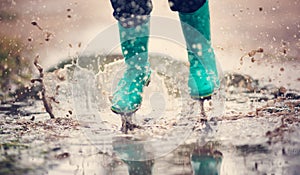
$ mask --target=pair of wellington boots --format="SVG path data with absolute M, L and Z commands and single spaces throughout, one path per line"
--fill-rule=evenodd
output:
M 142 101 L 142 95 L 144 86 L 148 85 L 150 81 L 151 70 L 148 58 L 149 23 L 149 17 L 145 22 L 134 27 L 126 28 L 119 23 L 119 29 L 122 53 L 124 57 L 126 65 L 127 66 L 123 76 L 120 80 L 113 95 L 111 110 L 116 113 L 124 115 L 131 114 L 137 111 L 141 105 Z M 210 98 L 215 89 L 219 86 L 219 81 L 214 52 L 211 46 L 210 25 L 210 19 L 208 1 L 196 11 L 192 13 L 179 13 L 182 28 L 186 43 L 188 54 L 188 59 L 190 64 L 188 84 L 190 96 L 194 99 L 198 100 L 202 100 Z

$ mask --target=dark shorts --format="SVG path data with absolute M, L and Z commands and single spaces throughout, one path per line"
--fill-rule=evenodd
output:
M 124 27 L 129 27 L 134 26 L 145 21 L 150 14 L 153 8 L 151 0 L 111 0 L 111 3 L 114 10 L 113 15 Z M 195 11 L 201 7 L 206 1 L 207 0 L 168 0 L 169 2 L 170 7 L 172 11 L 177 11 L 181 13 L 191 13 Z

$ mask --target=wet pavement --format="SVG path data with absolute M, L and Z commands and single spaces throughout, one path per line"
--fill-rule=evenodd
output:
M 205 109 L 209 117 L 208 125 L 196 123 L 199 118 L 199 105 L 183 95 L 186 76 L 178 76 L 178 72 L 165 71 L 175 67 L 181 71 L 182 75 L 186 74 L 186 63 L 178 60 L 171 61 L 164 57 L 165 62 L 158 66 L 158 58 L 154 56 L 151 60 L 155 71 L 150 87 L 146 89 L 143 106 L 133 119 L 143 127 L 132 132 L 127 136 L 119 132 L 120 118 L 109 110 L 109 96 L 111 92 L 114 78 L 121 74 L 122 68 L 117 72 L 112 71 L 114 66 L 121 66 L 120 62 L 99 68 L 107 71 L 98 73 L 98 65 L 90 61 L 91 67 L 68 65 L 63 69 L 53 70 L 45 75 L 45 82 L 56 119 L 50 119 L 40 99 L 40 85 L 36 82 L 34 87 L 20 90 L 17 94 L 18 100 L 0 103 L 0 174 L 53 174 L 57 175 L 74 174 L 151 174 L 155 175 L 166 174 L 174 175 L 191 174 L 228 174 L 295 175 L 300 173 L 300 147 L 299 110 L 300 106 L 299 55 L 299 1 L 278 1 L 274 0 L 237 2 L 230 0 L 220 2 L 211 0 L 212 30 L 212 38 L 215 50 L 222 69 L 232 71 L 223 73 L 223 86 L 220 92 L 215 94 L 212 101 L 205 103 Z M 29 60 L 39 54 L 43 67 L 48 68 L 62 60 L 63 68 L 69 58 L 78 57 L 94 37 L 116 21 L 112 17 L 112 10 L 108 1 L 68 1 L 13 0 L 1 2 L 0 17 L 1 34 L 24 41 L 25 45 L 23 56 Z M 154 0 L 154 7 L 153 15 L 177 19 L 177 14 L 170 12 L 167 1 Z M 180 60 L 185 60 L 181 50 L 177 52 L 154 40 L 150 45 L 151 51 L 174 56 Z M 260 48 L 264 49 L 264 53 L 252 52 Z M 108 60 L 112 58 L 118 60 L 120 56 L 112 55 Z M 93 69 L 88 71 L 82 68 Z
M 208 125 L 196 124 L 199 114 L 198 103 L 183 98 L 180 87 L 171 86 L 178 82 L 187 81 L 185 77 L 172 80 L 169 69 L 176 67 L 180 69 L 183 76 L 186 72 L 184 62 L 172 60 L 165 57 L 165 63 L 156 64 L 160 57 L 154 56 L 150 59 L 154 72 L 151 84 L 144 94 L 144 105 L 136 115 L 134 121 L 143 127 L 126 135 L 119 133 L 121 118 L 109 110 L 109 83 L 105 86 L 86 86 L 86 80 L 100 84 L 102 82 L 92 81 L 102 77 L 103 82 L 110 82 L 114 75 L 108 73 L 115 66 L 122 66 L 122 60 L 107 65 L 103 73 L 94 75 L 77 66 L 68 65 L 61 69 L 46 74 L 45 79 L 48 94 L 56 99 L 51 102 L 56 119 L 51 119 L 44 109 L 42 101 L 36 99 L 36 94 L 30 94 L 31 98 L 25 98 L 20 102 L 0 104 L 1 167 L 0 174 L 168 174 L 172 175 L 187 174 L 249 174 L 288 174 L 295 175 L 300 171 L 299 126 L 300 91 L 296 89 L 287 89 L 264 83 L 249 76 L 236 73 L 225 73 L 223 77 L 223 90 L 214 95 L 211 102 L 205 102 L 205 109 L 209 117 Z M 165 100 L 163 104 L 154 106 L 158 99 Z M 94 90 L 100 94 L 106 101 L 94 95 Z M 218 100 L 225 103 L 216 103 Z M 79 79 L 84 78 L 84 83 Z M 158 108 L 164 104 L 164 108 Z

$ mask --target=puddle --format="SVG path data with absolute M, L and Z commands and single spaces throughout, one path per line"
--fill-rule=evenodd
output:
M 157 65 L 158 55 L 152 55 L 150 59 L 153 70 L 151 85 L 145 90 L 143 107 L 134 116 L 133 120 L 144 128 L 135 130 L 127 136 L 119 132 L 121 122 L 119 116 L 110 112 L 109 97 L 116 75 L 111 72 L 115 66 L 122 67 L 122 60 L 105 65 L 103 72 L 97 73 L 72 65 L 66 65 L 64 69 L 60 69 L 46 74 L 45 81 L 48 95 L 54 97 L 56 102 L 52 102 L 55 119 L 50 119 L 43 106 L 41 101 L 28 98 L 22 102 L 10 103 L 0 105 L 1 126 L 0 130 L 1 166 L 0 174 L 109 174 L 173 174 L 285 174 L 296 174 L 300 171 L 299 126 L 299 113 L 300 103 L 298 90 L 287 90 L 282 93 L 279 87 L 261 84 L 260 81 L 247 81 L 252 78 L 245 75 L 229 73 L 224 74 L 224 88 L 213 96 L 213 104 L 206 103 L 205 108 L 210 119 L 208 123 L 211 129 L 207 129 L 207 125 L 201 125 L 199 130 L 192 130 L 199 115 L 199 105 L 188 98 L 183 98 L 187 88 L 175 85 L 186 81 L 187 68 L 184 62 L 174 60 L 170 63 L 167 57 L 163 56 L 165 61 Z M 176 67 L 181 72 L 182 76 L 174 76 L 175 71 L 166 71 Z M 155 103 L 158 99 L 162 99 L 159 104 Z M 169 87 L 178 87 L 171 91 Z
M 38 84 L 30 89 L 23 89 L 17 94 L 19 98 L 17 102 L 10 101 L 0 104 L 0 173 L 5 175 L 20 174 L 28 175 L 43 174 L 63 175 L 68 174 L 133 174 L 173 175 L 186 174 L 238 174 L 279 174 L 297 175 L 300 170 L 300 139 L 299 118 L 300 98 L 298 62 L 299 49 L 299 24 L 295 23 L 298 11 L 299 1 L 289 2 L 241 2 L 232 7 L 231 1 L 224 2 L 211 1 L 212 17 L 216 22 L 212 23 L 212 31 L 217 55 L 220 55 L 223 67 L 237 72 L 223 74 L 223 88 L 213 96 L 212 103 L 205 103 L 205 109 L 209 118 L 208 125 L 195 125 L 200 107 L 186 95 L 187 67 L 185 62 L 174 60 L 162 55 L 151 55 L 151 63 L 153 67 L 152 81 L 149 87 L 145 89 L 143 106 L 132 119 L 144 128 L 137 129 L 126 136 L 118 131 L 122 120 L 111 112 L 109 98 L 114 86 L 122 72 L 122 62 L 120 55 L 108 55 L 104 63 L 98 57 L 86 55 L 80 59 L 79 66 L 67 65 L 74 60 L 67 60 L 45 75 L 45 83 L 56 118 L 52 120 L 46 112 L 38 92 L 42 89 Z M 3 34 L 22 40 L 29 52 L 39 53 L 43 66 L 49 66 L 70 55 L 77 55 L 97 33 L 114 22 L 113 17 L 107 15 L 112 13 L 109 2 L 103 1 L 59 1 L 29 1 L 14 0 L 2 2 L 0 25 L 10 30 L 2 30 Z M 157 38 L 151 44 L 152 49 L 178 56 L 186 51 L 165 48 L 166 44 Z M 177 14 L 169 12 L 167 1 L 157 2 L 154 11 L 154 15 L 177 18 Z M 264 48 L 264 54 L 253 55 L 251 50 L 259 46 Z M 103 47 L 96 44 L 95 50 L 110 45 L 102 42 Z M 112 39 L 111 34 L 105 41 L 120 43 Z M 238 72 L 249 72 L 253 76 L 243 75 Z M 247 56 L 241 63 L 240 57 L 243 53 Z M 118 67 L 118 72 L 111 71 Z

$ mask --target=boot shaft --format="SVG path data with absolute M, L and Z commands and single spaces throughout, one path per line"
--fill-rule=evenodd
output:
M 136 26 L 128 28 L 123 27 L 120 22 L 119 25 L 119 30 L 121 46 L 122 53 L 124 57 L 126 65 L 132 67 L 140 67 L 149 66 L 148 59 L 148 51 L 149 29 L 149 17 L 145 22 Z

